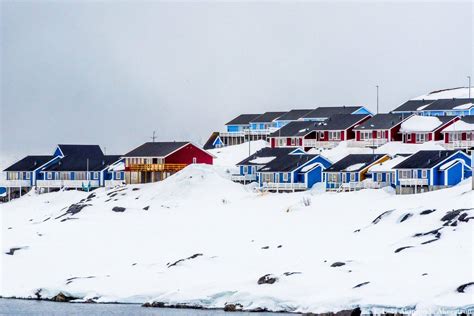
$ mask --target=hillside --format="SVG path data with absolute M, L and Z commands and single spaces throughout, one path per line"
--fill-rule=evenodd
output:
M 264 308 L 275 311 L 314 312 L 335 311 L 360 306 L 366 311 L 376 311 L 401 309 L 405 311 L 454 313 L 474 306 L 474 286 L 464 285 L 474 281 L 473 268 L 473 195 L 469 180 L 454 188 L 416 195 L 396 196 L 392 190 L 367 190 L 349 193 L 325 193 L 319 187 L 307 192 L 284 194 L 263 194 L 252 192 L 251 187 L 231 183 L 223 161 L 215 166 L 193 165 L 159 183 L 122 187 L 109 190 L 99 189 L 91 193 L 71 191 L 39 195 L 31 194 L 0 206 L 2 232 L 1 279 L 0 295 L 22 297 L 52 297 L 60 292 L 84 300 L 92 299 L 98 302 L 162 302 L 166 304 L 184 304 L 223 308 L 226 303 L 239 303 L 245 309 Z M 242 148 L 236 147 L 234 156 L 229 147 L 215 154 L 225 153 L 227 161 L 237 159 Z

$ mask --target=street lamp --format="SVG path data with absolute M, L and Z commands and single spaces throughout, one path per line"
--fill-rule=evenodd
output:
M 371 154 L 374 154 L 375 148 L 374 130 L 373 127 L 374 129 L 374 125 L 372 124 L 370 124 L 371 129 L 372 127 L 371 131 L 372 143 L 372 147 L 373 153 Z
M 379 85 L 376 85 L 376 114 L 380 113 L 379 112 Z
M 471 76 L 467 76 L 469 84 L 468 85 L 468 94 L 470 100 L 471 97 Z

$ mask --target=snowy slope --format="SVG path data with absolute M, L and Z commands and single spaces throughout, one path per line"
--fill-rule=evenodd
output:
M 457 287 L 473 281 L 473 216 L 473 194 L 470 188 L 470 180 L 455 188 L 415 195 L 397 196 L 390 190 L 366 190 L 354 193 L 323 193 L 317 190 L 308 192 L 284 194 L 258 194 L 225 178 L 216 166 L 193 165 L 160 183 L 130 186 L 110 190 L 98 189 L 88 199 L 89 193 L 72 191 L 37 195 L 31 194 L 1 206 L 2 242 L 0 296 L 34 297 L 36 292 L 43 297 L 51 297 L 61 292 L 83 299 L 93 298 L 97 301 L 145 302 L 154 301 L 170 304 L 182 303 L 221 308 L 227 303 L 241 303 L 245 309 L 260 307 L 275 310 L 325 312 L 361 306 L 366 310 L 385 310 L 392 308 L 406 308 L 422 314 L 442 311 L 451 312 L 474 305 L 474 286 L 467 286 L 460 294 Z M 270 273 L 279 279 L 273 284 L 257 284 L 258 278 Z M 66 213 L 72 203 L 86 206 L 76 214 Z M 449 211 L 463 209 L 451 221 L 441 220 Z M 22 248 L 10 255 L 11 248 Z
M 469 96 L 469 91 L 468 87 L 458 87 L 460 88 L 455 88 L 439 90 L 431 92 L 430 93 L 413 98 L 413 100 L 436 100 L 441 99 L 464 98 L 468 98 Z M 473 97 L 474 95 L 474 88 L 472 87 L 470 88 L 471 92 L 471 97 Z

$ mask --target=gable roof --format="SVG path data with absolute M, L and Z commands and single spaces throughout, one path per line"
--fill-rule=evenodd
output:
M 266 147 L 259 150 L 250 156 L 235 165 L 262 165 L 266 163 L 260 163 L 252 162 L 252 160 L 254 160 L 258 158 L 269 157 L 275 157 L 275 159 L 280 159 L 280 158 L 288 156 L 291 152 L 295 151 L 295 148 L 274 148 Z
M 421 99 L 423 100 L 410 100 L 404 103 L 393 110 L 390 112 L 414 112 L 423 110 L 426 107 L 430 104 L 434 102 L 434 100 L 427 100 Z
M 410 156 L 402 162 L 395 166 L 394 169 L 427 169 L 431 168 L 435 166 L 439 163 L 443 161 L 457 152 L 459 152 L 455 150 L 423 150 L 416 153 Z
M 338 114 L 351 114 L 358 110 L 362 108 L 362 106 L 336 106 L 332 107 L 319 107 L 313 110 L 306 114 L 303 118 L 327 118 L 333 115 Z
M 385 129 L 389 129 L 401 123 L 404 119 L 402 115 L 393 113 L 389 113 L 387 114 L 377 114 L 362 123 L 358 126 L 353 129 L 358 130 L 362 130 Z
M 292 171 L 305 164 L 320 155 L 302 154 L 303 155 L 288 155 L 281 159 L 275 159 L 266 164 L 258 172 L 287 172 Z
M 180 148 L 191 143 L 189 142 L 176 142 L 147 142 L 136 148 L 124 155 L 124 157 L 165 157 Z
M 335 163 L 326 170 L 328 172 L 338 172 L 342 171 L 349 172 L 357 172 L 363 169 L 385 156 L 385 154 L 350 154 Z
M 41 170 L 44 171 L 100 171 L 106 168 L 110 165 L 119 160 L 121 156 L 119 155 L 104 155 L 101 157 L 87 158 L 84 156 L 75 156 L 69 155 L 59 160 L 58 163 L 56 163 Z
M 288 112 L 266 112 L 262 114 L 251 120 L 250 123 L 268 123 L 272 122 L 276 119 L 277 119 L 281 116 L 287 113 Z
M 59 144 L 58 146 L 65 157 L 66 156 L 70 156 L 70 155 L 86 157 L 91 158 L 98 157 L 102 157 L 103 153 L 99 145 L 88 145 L 66 144 Z
M 423 111 L 444 110 L 458 110 L 469 109 L 473 107 L 474 107 L 474 98 L 468 99 L 470 98 L 466 98 L 464 99 L 440 99 L 435 101 L 422 110 L 425 110 Z
M 313 122 L 315 125 L 314 130 L 345 130 L 353 126 L 362 120 L 371 117 L 371 115 L 365 114 L 335 114 L 330 117 L 326 120 L 321 122 Z
M 472 115 L 467 115 L 469 116 L 464 116 L 462 117 L 457 121 L 445 128 L 441 131 L 442 133 L 446 132 L 450 132 L 455 131 L 453 132 L 459 131 L 457 132 L 466 131 L 474 131 L 474 116 Z
M 415 115 L 410 117 L 401 124 L 400 132 L 431 132 L 436 130 L 440 128 L 451 121 L 457 117 L 453 116 L 425 116 Z
M 276 131 L 270 134 L 269 137 L 280 137 L 303 136 L 311 132 L 314 128 L 315 122 L 307 121 L 294 121 L 287 124 Z
M 262 114 L 241 114 L 233 119 L 224 125 L 248 125 L 252 120 L 261 115 Z
M 301 118 L 313 110 L 311 109 L 294 109 L 287 112 L 281 116 L 276 120 L 281 121 L 293 121 L 297 120 Z
M 49 155 L 34 155 L 30 156 L 27 156 L 5 169 L 4 171 L 33 171 L 51 160 L 56 157 Z
M 213 132 L 209 138 L 206 142 L 203 147 L 203 149 L 208 150 L 208 149 L 212 149 L 214 148 L 214 144 L 215 140 L 219 137 L 219 132 Z

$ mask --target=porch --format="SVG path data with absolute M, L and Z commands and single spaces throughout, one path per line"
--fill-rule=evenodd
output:
M 79 189 L 84 187 L 88 187 L 90 185 L 91 188 L 95 188 L 100 186 L 99 181 L 97 180 L 37 180 L 37 187 L 40 188 L 74 188 Z
M 319 141 L 315 139 L 303 139 L 303 147 L 319 148 L 323 148 L 330 149 L 335 147 L 341 142 L 337 141 Z
M 256 174 L 253 174 L 239 175 L 236 174 L 231 176 L 231 180 L 235 182 L 253 182 L 257 180 Z
M 30 180 L 7 180 L 4 179 L 0 180 L 0 187 L 4 187 L 6 188 L 13 187 L 17 188 L 22 187 L 31 187 L 31 183 Z
M 288 183 L 268 182 L 264 182 L 262 186 L 263 191 L 264 190 L 273 191 L 287 191 L 306 190 L 307 188 L 306 183 Z

